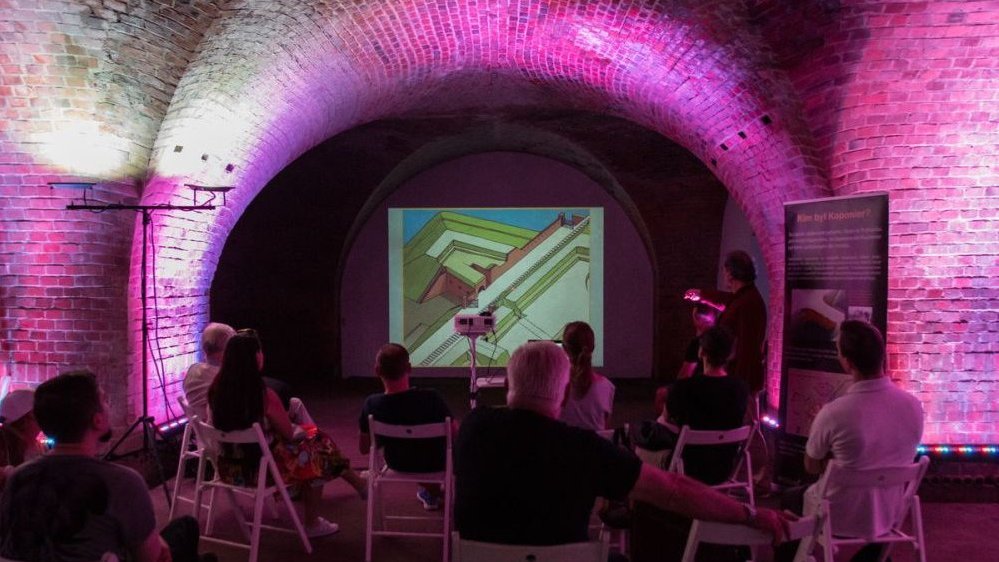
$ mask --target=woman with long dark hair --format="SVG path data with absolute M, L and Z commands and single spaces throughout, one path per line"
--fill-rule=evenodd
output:
M 305 524 L 308 534 L 313 537 L 334 534 L 339 526 L 319 516 L 317 510 L 325 482 L 341 476 L 361 494 L 365 493 L 364 482 L 349 466 L 349 461 L 324 432 L 294 425 L 277 394 L 265 385 L 261 373 L 263 365 L 263 354 L 258 336 L 253 330 L 241 330 L 227 342 L 220 369 L 209 391 L 209 404 L 213 426 L 220 431 L 236 431 L 250 428 L 255 423 L 259 423 L 270 440 L 270 447 L 284 482 L 300 490 L 303 503 Z M 219 460 L 219 474 L 225 480 L 238 483 L 252 482 L 259 466 L 260 452 L 242 448 L 224 450 Z
M 596 431 L 606 429 L 612 412 L 615 389 L 614 385 L 605 377 L 594 371 L 592 367 L 592 355 L 595 345 L 595 336 L 591 327 L 586 322 L 576 321 L 565 325 L 562 338 L 563 348 L 571 360 L 570 382 L 563 406 L 561 420 L 570 425 Z

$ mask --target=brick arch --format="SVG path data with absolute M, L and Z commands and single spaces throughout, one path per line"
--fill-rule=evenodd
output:
M 709 164 L 743 209 L 761 242 L 773 284 L 780 288 L 783 270 L 782 201 L 828 195 L 827 184 L 814 160 L 808 131 L 797 119 L 795 98 L 786 79 L 769 64 L 763 42 L 749 32 L 738 2 L 712 1 L 625 3 L 616 1 L 453 4 L 442 0 L 408 0 L 387 5 L 338 2 L 315 4 L 251 1 L 235 4 L 223 14 L 180 81 L 154 147 L 144 200 L 149 203 L 190 199 L 182 183 L 235 184 L 227 207 L 209 215 L 164 216 L 156 231 L 161 248 L 156 261 L 161 294 L 171 295 L 160 311 L 168 323 L 162 344 L 168 372 L 180 372 L 194 351 L 191 335 L 208 319 L 208 289 L 224 240 L 247 205 L 277 172 L 307 150 L 341 131 L 380 118 L 462 108 L 492 112 L 515 106 L 546 106 L 597 111 L 623 117 L 667 136 Z M 782 293 L 772 293 L 772 348 L 778 349 Z M 518 96 L 503 96 L 504 88 L 513 88 Z M 132 303 L 132 326 L 139 308 Z

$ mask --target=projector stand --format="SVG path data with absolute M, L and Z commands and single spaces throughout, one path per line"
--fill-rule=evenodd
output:
M 498 375 L 492 376 L 488 376 L 480 380 L 477 375 L 477 346 L 476 342 L 478 337 L 487 334 L 485 333 L 468 332 L 464 334 L 469 342 L 470 354 L 471 352 L 469 393 L 470 397 L 470 406 L 473 410 L 477 405 L 478 394 L 482 388 L 499 388 L 505 386 L 505 377 Z
M 470 353 L 470 387 L 469 392 L 470 408 L 475 409 L 477 405 L 477 399 L 478 391 L 476 365 L 477 367 L 477 360 L 476 343 L 478 335 L 470 332 L 466 337 L 469 343 Z

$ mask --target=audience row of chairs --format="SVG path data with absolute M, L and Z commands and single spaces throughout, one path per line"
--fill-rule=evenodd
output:
M 191 423 L 185 429 L 170 515 L 173 519 L 179 501 L 194 504 L 194 514 L 200 521 L 202 511 L 207 511 L 203 540 L 247 548 L 250 562 L 258 562 L 261 529 L 277 530 L 297 534 L 307 554 L 312 552 L 311 544 L 278 470 L 259 423 L 244 431 L 221 432 L 196 417 L 182 398 L 180 402 Z M 412 474 L 393 471 L 387 467 L 380 447 L 371 446 L 369 461 L 365 549 L 365 562 L 372 562 L 374 538 L 378 536 L 436 537 L 442 541 L 443 561 L 505 562 L 510 560 L 604 562 L 608 556 L 610 529 L 602 528 L 598 540 L 587 543 L 542 547 L 488 544 L 461 539 L 452 529 L 453 484 L 452 449 L 453 438 L 450 418 L 446 422 L 414 426 L 395 426 L 368 419 L 375 444 L 378 436 L 402 439 L 446 438 L 447 458 L 444 472 Z M 916 492 L 928 466 L 928 459 L 924 457 L 909 467 L 857 471 L 842 469 L 832 464 L 820 482 L 819 496 L 824 498 L 826 490 L 848 487 L 874 488 L 900 486 L 904 490 L 894 526 L 887 534 L 876 537 L 839 537 L 833 534 L 829 502 L 824 499 L 816 515 L 799 519 L 791 525 L 790 539 L 801 540 L 794 562 L 810 562 L 816 545 L 821 547 L 824 562 L 832 562 L 839 547 L 871 542 L 912 544 L 920 562 L 926 561 L 920 503 Z M 751 425 L 728 431 L 697 431 L 682 427 L 668 469 L 683 474 L 683 449 L 691 445 L 738 445 L 739 460 L 728 480 L 714 487 L 724 492 L 740 494 L 746 501 L 753 503 L 752 469 L 747 448 L 756 428 Z M 215 464 L 223 443 L 256 443 L 261 447 L 262 457 L 256 485 L 252 487 L 227 484 L 215 476 L 208 478 L 208 467 Z M 384 492 L 387 484 L 439 484 L 443 492 L 442 517 L 436 518 L 387 514 Z M 682 562 L 693 562 L 699 543 L 705 543 L 755 546 L 769 544 L 772 538 L 746 526 L 693 521 Z M 242 543 L 214 537 L 215 494 L 219 489 L 227 496 L 246 542 Z M 180 496 L 180 483 L 186 463 L 193 458 L 198 463 L 194 497 Z M 265 506 L 276 517 L 275 497 L 279 499 L 292 523 L 291 529 L 262 523 Z M 441 519 L 440 531 L 407 530 L 395 524 L 423 519 Z M 253 502 L 253 519 L 249 522 L 237 504 L 236 495 L 249 496 Z M 625 541 L 623 537 L 617 546 L 623 553 Z M 909 521 L 912 532 L 902 531 Z M 207 492 L 207 505 L 202 501 Z

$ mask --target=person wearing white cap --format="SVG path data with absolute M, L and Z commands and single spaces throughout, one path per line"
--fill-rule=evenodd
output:
M 40 429 L 33 414 L 34 390 L 13 390 L 0 403 L 0 418 L 2 418 L 2 427 L 0 427 L 0 466 L 17 466 L 38 452 L 37 439 Z

